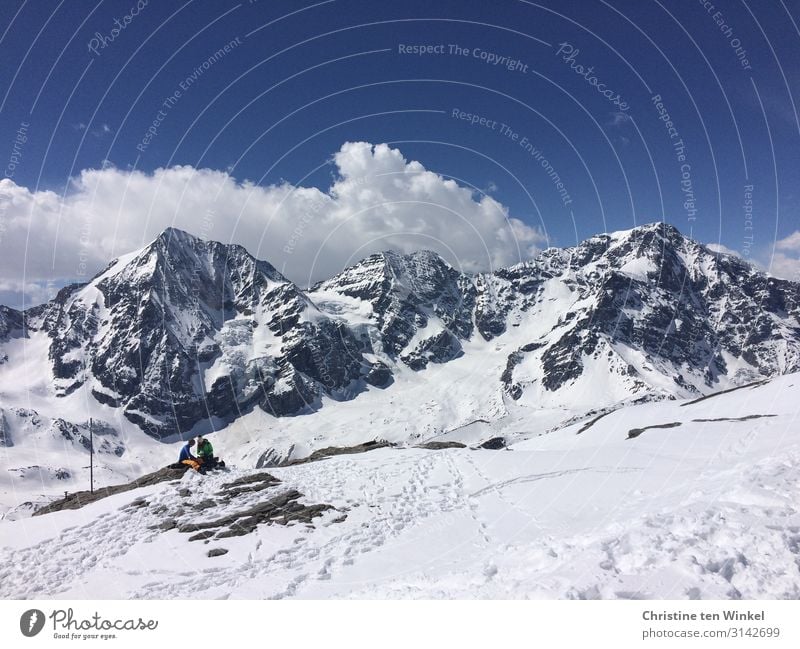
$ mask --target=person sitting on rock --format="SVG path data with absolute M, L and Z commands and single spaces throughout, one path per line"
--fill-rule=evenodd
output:
M 201 469 L 201 462 L 190 452 L 195 443 L 195 439 L 189 439 L 185 445 L 181 449 L 179 457 L 179 463 L 190 466 L 193 470 L 200 471 Z
M 213 455 L 213 448 L 210 442 L 205 438 L 201 436 L 198 436 L 197 441 L 197 456 L 202 465 L 206 468 L 213 468 L 215 459 Z
M 209 440 L 199 435 L 198 440 L 198 448 L 197 450 L 198 458 L 204 468 L 220 468 L 226 466 L 213 453 L 213 448 Z

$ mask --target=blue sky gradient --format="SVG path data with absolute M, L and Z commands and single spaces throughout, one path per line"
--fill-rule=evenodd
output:
M 328 190 L 338 173 L 330 161 L 345 141 L 388 143 L 429 170 L 493 196 L 514 217 L 539 230 L 551 245 L 570 245 L 592 234 L 665 219 L 703 242 L 717 242 L 768 267 L 777 243 L 785 255 L 783 273 L 791 272 L 794 250 L 786 241 L 798 228 L 800 157 L 800 67 L 800 2 L 783 0 L 772 2 L 630 0 L 546 2 L 408 1 L 402 3 L 331 0 L 327 2 L 124 2 L 3 2 L 0 6 L 0 144 L 0 163 L 8 161 L 4 177 L 31 191 L 69 192 L 69 180 L 85 169 L 153 170 L 179 165 L 228 171 L 235 179 L 266 186 L 282 182 Z

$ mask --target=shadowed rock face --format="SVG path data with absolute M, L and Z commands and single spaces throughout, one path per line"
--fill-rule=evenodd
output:
M 0 305 L 0 342 L 7 340 L 14 335 L 18 335 L 22 333 L 23 325 L 23 313 L 14 309 Z
M 570 249 L 548 249 L 534 260 L 481 275 L 461 273 L 432 252 L 375 254 L 304 293 L 267 262 L 256 260 L 241 247 L 205 241 L 171 228 L 146 248 L 111 265 L 88 284 L 65 287 L 52 302 L 24 313 L 0 308 L 0 341 L 36 330 L 47 332 L 57 393 L 65 396 L 93 376 L 95 399 L 121 409 L 126 417 L 156 438 L 182 433 L 209 417 L 228 422 L 256 407 L 280 417 L 319 409 L 323 395 L 335 400 L 351 399 L 367 388 L 388 388 L 399 365 L 421 372 L 432 363 L 448 363 L 465 354 L 465 341 L 490 341 L 517 327 L 545 321 L 549 326 L 516 350 L 496 351 L 507 356 L 499 384 L 511 399 L 520 399 L 531 386 L 554 394 L 582 378 L 587 359 L 604 361 L 609 375 L 632 397 L 653 393 L 685 396 L 714 389 L 724 375 L 735 385 L 800 369 L 800 289 L 797 284 L 769 277 L 734 256 L 716 254 L 667 225 L 654 223 L 627 232 L 595 236 Z M 338 311 L 346 300 L 359 302 L 367 315 L 356 321 Z M 643 358 L 638 370 L 625 358 Z

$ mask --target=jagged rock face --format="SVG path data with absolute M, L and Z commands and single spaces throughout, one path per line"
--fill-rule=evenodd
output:
M 241 247 L 203 241 L 175 229 L 166 230 L 152 245 L 116 261 L 88 284 L 65 287 L 51 303 L 22 313 L 0 309 L 0 338 L 27 330 L 48 332 L 56 390 L 63 396 L 89 381 L 96 400 L 122 409 L 126 417 L 157 438 L 183 432 L 210 416 L 228 422 L 256 406 L 278 417 L 320 408 L 323 398 L 349 400 L 365 389 L 388 387 L 402 366 L 421 372 L 432 363 L 453 363 L 466 353 L 503 354 L 498 375 L 485 380 L 499 384 L 511 399 L 570 394 L 570 388 L 599 373 L 617 397 L 685 396 L 719 387 L 722 379 L 735 385 L 800 369 L 800 285 L 766 276 L 736 257 L 716 254 L 667 225 L 653 224 L 625 232 L 595 236 L 570 249 L 547 249 L 536 259 L 491 273 L 472 275 L 459 272 L 432 252 L 375 254 L 304 293 L 267 263 L 253 258 Z
M 677 392 L 695 392 L 714 387 L 722 374 L 738 384 L 800 369 L 800 287 L 794 283 L 769 277 L 736 257 L 716 254 L 683 236 L 671 225 L 644 226 L 616 238 L 605 235 L 593 238 L 570 250 L 545 253 L 538 261 L 515 268 L 518 275 L 511 280 L 529 287 L 554 278 L 570 290 L 569 309 L 559 317 L 555 327 L 531 349 L 513 352 L 503 378 L 508 394 L 519 399 L 523 386 L 513 381 L 514 367 L 520 364 L 526 352 L 539 355 L 542 386 L 554 392 L 576 380 L 584 370 L 584 359 L 609 355 L 633 394 L 653 388 L 647 372 L 668 377 Z M 639 357 L 639 368 L 629 363 L 629 359 Z
M 24 317 L 23 313 L 14 309 L 0 305 L 0 343 L 6 342 L 12 338 L 23 334 L 24 324 Z M 0 347 L 0 364 L 5 363 L 8 358 L 6 353 Z
M 462 343 L 477 334 L 487 342 L 513 331 L 542 330 L 536 323 L 549 322 L 545 329 L 508 355 L 500 381 L 509 397 L 517 400 L 532 383 L 553 394 L 578 382 L 585 374 L 588 364 L 603 363 L 603 369 L 630 397 L 650 393 L 660 396 L 686 395 L 713 389 L 724 374 L 736 384 L 800 369 L 800 334 L 797 284 L 766 276 L 736 257 L 717 254 L 686 238 L 671 225 L 653 224 L 625 232 L 593 237 L 571 249 L 546 249 L 537 259 L 491 273 L 472 276 L 462 275 L 429 253 L 403 256 L 392 254 L 375 255 L 314 288 L 323 293 L 334 292 L 369 302 L 384 353 L 418 371 L 430 361 L 447 362 L 462 354 Z M 534 375 L 518 376 L 517 366 L 535 366 Z M 429 326 L 431 315 L 438 317 L 443 326 Z
M 462 354 L 461 341 L 470 338 L 473 328 L 472 312 L 475 304 L 476 291 L 471 279 L 453 268 L 437 255 L 428 250 L 405 255 L 391 252 L 373 255 L 336 276 L 313 287 L 310 295 L 313 300 L 318 292 L 333 292 L 363 301 L 370 304 L 380 350 L 392 359 L 400 358 L 413 369 L 423 369 L 430 362 L 444 363 Z M 418 337 L 428 327 L 436 333 Z
M 320 314 L 304 294 L 266 262 L 256 260 L 240 247 L 205 241 L 171 228 L 141 252 L 112 265 L 87 285 L 66 289 L 39 316 L 40 325 L 52 338 L 50 353 L 59 394 L 67 394 L 81 385 L 88 376 L 94 379 L 93 395 L 101 402 L 124 409 L 125 417 L 158 438 L 187 430 L 199 421 L 211 416 L 230 420 L 256 405 L 275 415 L 293 414 L 316 403 L 323 392 L 333 394 L 346 389 L 372 368 L 362 357 L 350 331 Z
M 11 308 L 0 305 L 0 341 L 6 340 L 17 333 L 21 333 L 23 326 L 23 313 Z

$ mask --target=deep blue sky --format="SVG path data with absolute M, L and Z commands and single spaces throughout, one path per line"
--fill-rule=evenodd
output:
M 26 141 L 12 180 L 31 189 L 62 189 L 70 176 L 108 161 L 119 168 L 151 169 L 178 164 L 230 170 L 235 177 L 267 184 L 284 179 L 297 183 L 348 141 L 389 142 L 436 172 L 489 191 L 517 217 L 544 228 L 554 244 L 567 245 L 594 233 L 664 219 L 700 239 L 742 251 L 748 234 L 764 259 L 774 241 L 798 229 L 800 134 L 794 103 L 800 104 L 800 4 L 795 0 L 766 2 L 715 0 L 712 11 L 695 0 L 447 1 L 210 2 L 149 2 L 107 46 L 92 53 L 87 46 L 96 33 L 107 37 L 137 2 L 21 2 L 6 0 L 0 5 L 0 100 L 0 142 L 11 154 L 16 132 L 27 122 Z M 143 153 L 136 149 L 166 98 L 214 51 L 238 37 L 242 43 L 204 72 L 169 111 Z M 684 207 L 680 162 L 651 98 L 659 93 L 685 146 L 696 213 Z M 558 173 L 573 202 L 565 206 L 551 178 L 519 144 L 499 134 L 500 121 L 533 142 Z M 628 104 L 627 119 L 556 52 L 565 41 L 579 51 L 571 63 L 594 67 L 594 76 Z M 399 54 L 399 45 L 458 45 L 470 50 L 469 56 Z M 493 66 L 472 55 L 475 50 L 519 59 L 525 71 Z M 451 117 L 454 107 L 499 122 L 494 131 Z M 753 184 L 754 229 L 745 230 L 744 186 Z M 328 188 L 332 177 L 329 165 L 302 182 Z M 752 69 L 746 69 L 737 58 L 732 39 L 738 39 Z M 732 31 L 726 34 L 713 18 L 717 11 Z

